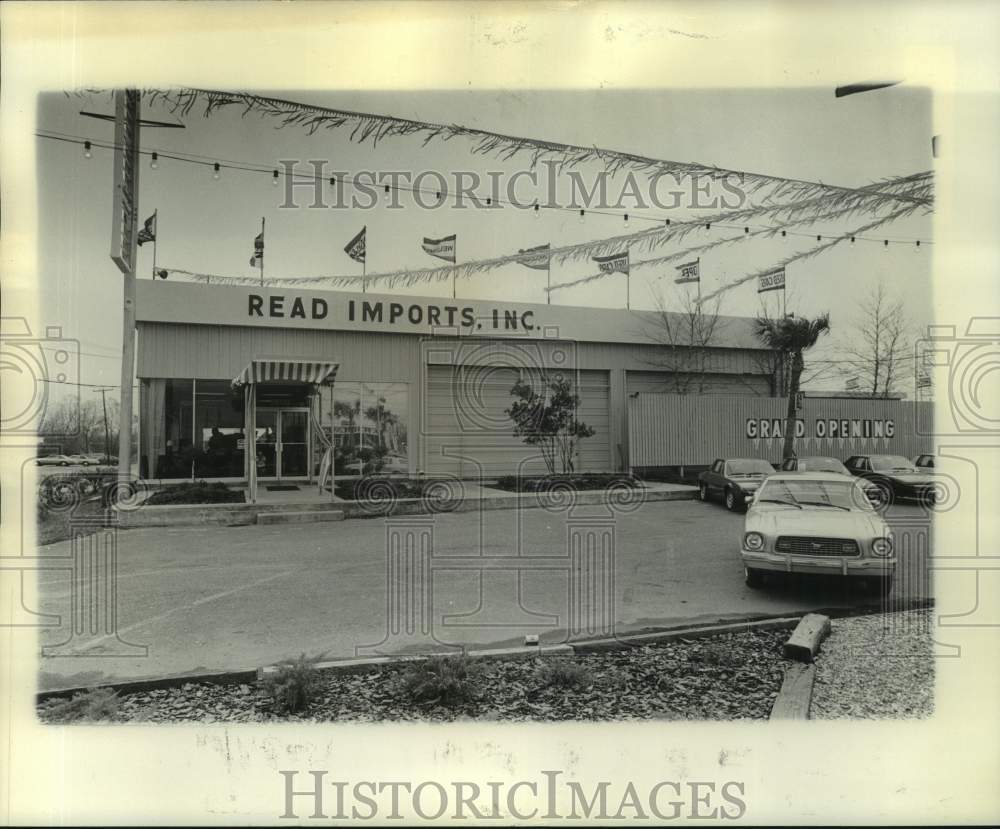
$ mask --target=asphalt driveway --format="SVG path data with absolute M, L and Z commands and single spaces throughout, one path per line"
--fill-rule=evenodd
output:
M 795 580 L 754 591 L 744 585 L 737 549 L 744 519 L 713 504 L 675 501 L 647 503 L 630 513 L 609 514 L 605 507 L 581 507 L 561 513 L 538 509 L 359 520 L 305 525 L 117 531 L 117 601 L 79 588 L 90 576 L 70 570 L 71 542 L 52 544 L 39 551 L 61 568 L 41 570 L 37 611 L 58 615 L 59 623 L 40 631 L 42 646 L 56 646 L 42 661 L 41 688 L 76 686 L 105 681 L 257 667 L 305 652 L 334 658 L 459 646 L 520 644 L 527 633 L 549 642 L 693 622 L 732 620 L 878 602 L 873 595 L 832 582 Z M 904 550 L 894 597 L 928 596 L 929 522 L 919 507 L 895 506 L 889 517 Z M 92 543 L 107 544 L 113 535 L 98 533 Z M 108 625 L 112 608 L 117 621 Z

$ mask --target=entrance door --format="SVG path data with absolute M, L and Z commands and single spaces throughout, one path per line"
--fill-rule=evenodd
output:
M 258 408 L 257 413 L 257 451 L 258 477 L 273 479 L 308 478 L 309 438 L 308 409 L 270 409 Z

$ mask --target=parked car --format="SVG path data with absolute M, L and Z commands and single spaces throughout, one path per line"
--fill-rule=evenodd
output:
M 41 466 L 68 466 L 76 463 L 72 456 L 61 454 L 53 454 L 36 458 L 36 465 Z
M 762 586 L 767 573 L 801 573 L 826 574 L 866 580 L 869 585 L 887 595 L 891 587 L 895 566 L 892 534 L 888 526 L 870 502 L 872 494 L 860 480 L 835 473 L 811 472 L 772 474 L 758 489 L 747 512 L 741 547 L 741 556 L 747 585 L 753 588 Z
M 802 457 L 785 459 L 782 463 L 780 469 L 784 471 L 817 472 L 828 472 L 851 476 L 850 472 L 842 462 L 834 458 L 828 457 L 808 456 Z
M 844 464 L 853 475 L 867 479 L 880 490 L 884 499 L 891 500 L 902 498 L 916 499 L 927 505 L 932 506 L 942 500 L 943 493 L 932 471 L 925 469 L 919 469 L 905 457 L 896 455 L 861 455 L 851 456 Z
M 387 474 L 407 474 L 409 469 L 407 458 L 401 455 L 395 454 L 387 454 L 384 459 L 380 471 Z
M 770 463 L 764 460 L 751 458 L 736 458 L 732 459 L 716 459 L 710 469 L 699 474 L 699 497 L 703 502 L 715 498 L 721 498 L 729 510 L 733 511 L 744 508 L 748 500 L 758 488 L 766 476 L 773 474 L 774 469 Z
M 914 465 L 919 469 L 935 469 L 935 458 L 934 454 L 920 454 L 914 461 Z

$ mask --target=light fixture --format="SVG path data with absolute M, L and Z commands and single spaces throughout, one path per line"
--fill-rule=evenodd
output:
M 329 180 L 329 182 L 331 186 L 335 186 L 336 184 L 336 178 L 335 176 L 331 176 Z
M 584 208 L 579 210 L 579 215 L 578 220 L 581 224 L 585 223 L 585 212 Z
M 786 230 L 782 229 L 781 232 L 781 236 L 784 237 L 787 235 Z
M 711 222 L 705 224 L 706 231 L 711 229 Z
M 817 242 L 821 241 L 821 235 L 817 235 L 816 238 L 816 240 Z
M 920 243 L 921 244 L 920 240 L 916 240 L 915 245 L 917 246 L 915 247 L 920 247 Z
M 91 149 L 92 147 L 91 142 L 88 140 L 84 142 L 84 157 L 88 159 L 92 158 L 92 153 Z
M 384 187 L 384 201 L 389 204 L 390 198 L 390 187 L 387 183 Z
M 855 243 L 855 236 L 851 236 L 850 239 L 850 243 L 853 244 Z
M 272 183 L 274 186 L 278 186 L 279 180 L 279 173 L 277 169 L 274 169 L 272 176 Z
M 750 230 L 749 227 L 744 227 L 744 232 L 745 234 L 749 234 Z
M 624 216 L 624 224 L 627 225 L 629 221 L 629 214 L 625 213 Z
M 150 168 L 154 170 L 158 169 L 158 153 L 154 151 L 151 154 Z
M 213 179 L 219 180 L 221 175 L 221 166 L 217 161 L 213 166 Z
M 487 207 L 491 206 L 492 202 L 491 197 L 487 197 L 486 202 Z
M 884 246 L 887 247 L 889 243 L 889 240 L 885 239 L 887 240 L 884 240 Z
M 540 207 L 538 203 L 536 202 L 533 206 L 533 217 L 538 218 L 540 214 Z
M 671 222 L 671 219 L 667 218 L 666 220 L 665 218 L 665 224 L 666 226 L 670 226 Z

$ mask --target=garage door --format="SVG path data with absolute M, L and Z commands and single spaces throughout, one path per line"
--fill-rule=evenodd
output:
M 513 401 L 510 391 L 521 375 L 518 369 L 493 366 L 429 366 L 423 423 L 424 471 L 428 474 L 448 474 L 462 477 L 493 476 L 521 472 L 529 474 L 545 473 L 546 469 L 537 449 L 526 445 L 512 434 L 512 424 L 505 411 Z M 608 372 L 579 370 L 576 374 L 576 390 L 581 399 L 579 419 L 595 430 L 595 435 L 582 442 L 576 467 L 578 471 L 605 471 L 611 468 Z

